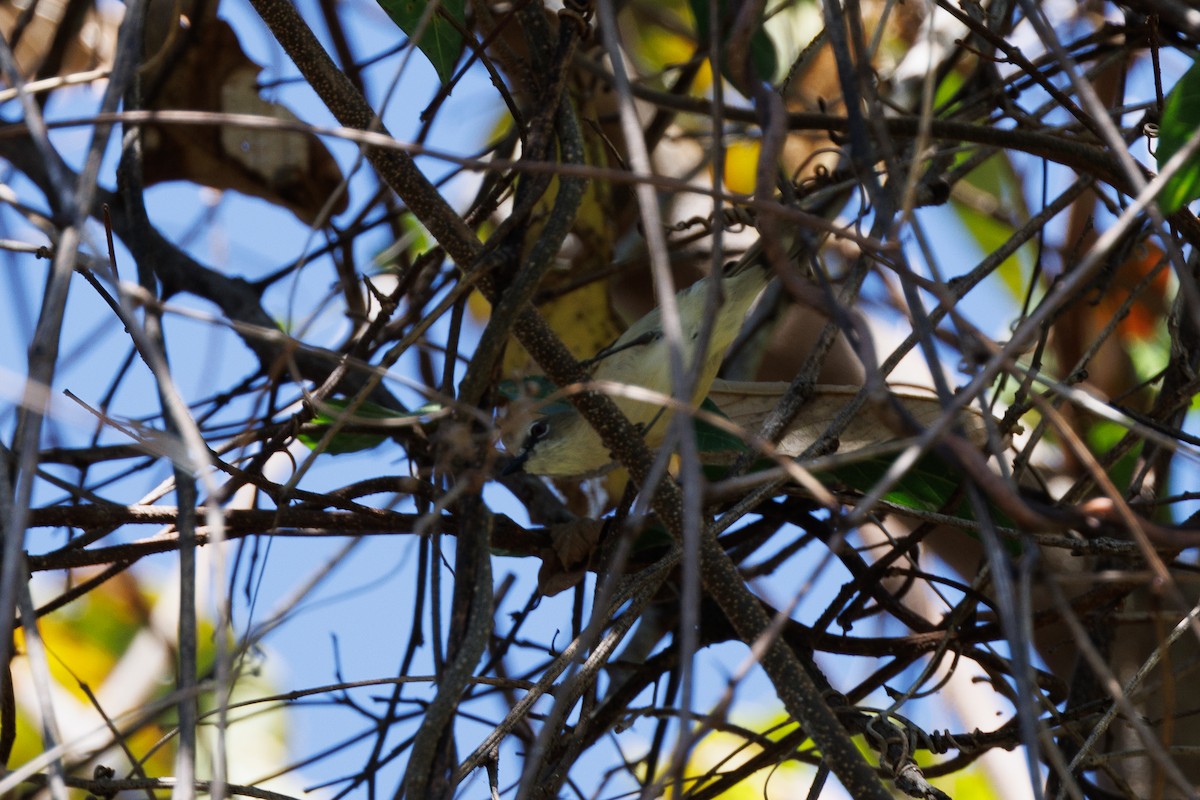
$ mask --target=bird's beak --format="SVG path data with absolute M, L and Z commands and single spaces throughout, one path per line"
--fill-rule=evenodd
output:
M 524 449 L 519 453 L 510 459 L 502 468 L 499 473 L 499 477 L 508 477 L 523 472 L 524 466 L 529 457 L 530 453 L 529 449 Z

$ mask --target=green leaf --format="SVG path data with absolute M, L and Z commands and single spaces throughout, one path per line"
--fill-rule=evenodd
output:
M 962 485 L 963 474 L 952 469 L 937 455 L 925 455 L 884 496 L 885 500 L 898 506 L 957 517 L 966 520 L 975 520 Z M 880 481 L 891 466 L 892 459 L 880 457 L 842 466 L 821 477 L 826 480 L 831 479 L 854 490 L 865 493 Z M 1012 520 L 993 506 L 989 514 L 998 526 L 1013 528 Z M 1005 538 L 1002 542 L 1010 554 L 1016 555 L 1021 552 L 1021 543 Z M 979 538 L 975 530 L 967 529 L 968 536 Z
M 1014 226 L 993 216 L 988 215 L 956 200 L 951 200 L 950 205 L 957 214 L 963 226 L 984 254 L 993 252 L 1012 238 L 1016 231 Z M 1031 250 L 1029 245 L 1024 245 L 1002 262 L 997 271 L 1006 288 L 1013 297 L 1020 298 L 1024 295 L 1029 278 L 1032 274 L 1032 258 L 1028 256 Z
M 709 6 L 711 2 L 717 2 L 720 27 L 717 41 L 726 42 L 736 14 L 736 8 L 731 9 L 728 0 L 688 0 L 697 28 L 697 41 L 702 48 L 710 41 L 710 17 Z M 774 82 L 778 69 L 778 58 L 774 43 L 764 30 L 760 19 L 757 28 L 751 38 L 750 45 L 750 61 L 757 78 L 770 83 Z M 733 83 L 738 85 L 729 68 L 730 57 L 723 46 L 721 56 L 722 74 Z M 737 86 L 744 94 L 749 94 L 749 87 Z
M 456 65 L 464 49 L 464 42 L 459 30 L 465 25 L 464 0 L 439 0 L 438 7 L 422 30 L 421 21 L 431 3 L 426 0 L 377 0 L 384 11 L 414 42 L 431 63 L 443 84 L 447 84 L 451 79 Z M 451 20 L 458 22 L 457 27 Z
M 338 417 L 349 405 L 349 401 L 342 399 L 326 399 L 325 404 L 333 413 L 318 413 L 312 421 L 297 437 L 300 442 L 311 449 L 316 449 Z M 350 431 L 343 430 L 335 435 L 324 452 L 332 455 L 363 451 L 376 447 L 390 437 L 385 433 Z M 370 402 L 362 402 L 352 415 L 359 420 L 375 419 L 384 420 L 413 420 L 441 410 L 441 406 L 429 403 L 413 412 L 398 412 Z
M 738 454 L 747 452 L 751 450 L 741 436 L 706 421 L 697 417 L 694 421 L 694 429 L 698 448 L 700 453 L 733 453 Z M 701 406 L 702 410 L 725 419 L 729 419 L 712 400 L 706 398 Z
M 956 70 L 949 70 L 936 87 L 933 105 L 937 116 L 948 116 L 956 109 L 947 105 L 956 100 L 959 91 L 965 83 L 963 76 Z M 960 105 L 956 101 L 955 106 Z
M 1200 128 L 1200 62 L 1196 62 L 1183 76 L 1167 96 L 1159 128 L 1159 142 L 1156 157 L 1160 172 L 1171 157 L 1181 149 Z M 1193 154 L 1177 172 L 1168 181 L 1158 197 L 1158 204 L 1163 213 L 1172 213 L 1200 197 L 1200 154 Z
M 960 496 L 960 509 L 948 508 L 960 488 L 961 482 L 945 464 L 935 457 L 928 456 L 917 463 L 883 498 L 888 501 L 901 506 L 918 510 L 950 514 L 965 511 L 965 506 Z M 875 458 L 842 466 L 833 471 L 832 475 L 846 486 L 861 492 L 866 492 L 880 480 L 891 466 L 891 459 Z
M 401 254 L 406 255 L 409 261 L 413 261 L 430 250 L 436 244 L 424 225 L 411 214 L 404 214 L 399 217 L 399 223 L 403 233 L 401 237 L 375 255 L 372 260 L 375 266 L 382 271 L 397 272 L 401 266 Z
M 986 160 L 967 175 L 964 195 L 970 202 L 954 199 L 950 204 L 971 237 L 985 254 L 993 252 L 1009 241 L 1015 234 L 1017 229 L 1028 221 L 1030 213 L 1024 198 L 1023 182 L 1007 154 L 1001 153 Z M 1000 265 L 998 272 L 1009 292 L 1018 299 L 1023 297 L 1035 263 L 1036 251 L 1032 244 L 1026 243 Z M 960 162 L 969 156 L 964 152 L 959 157 Z
M 1098 455 L 1104 456 L 1129 433 L 1127 428 L 1109 420 L 1097 420 L 1088 428 L 1086 433 L 1089 446 Z M 1107 472 L 1116 487 L 1123 492 L 1127 490 L 1133 479 L 1137 465 L 1141 457 L 1142 443 L 1140 442 L 1107 468 Z

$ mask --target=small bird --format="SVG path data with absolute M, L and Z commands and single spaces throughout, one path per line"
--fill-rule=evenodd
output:
M 506 473 L 522 469 L 529 474 L 563 477 L 585 476 L 602 472 L 613 460 L 595 430 L 574 410 L 545 415 L 531 423 L 519 452 Z M 657 307 L 635 323 L 611 345 L 592 358 L 591 380 L 637 386 L 665 396 L 672 393 L 668 343 L 662 328 L 661 310 Z M 721 276 L 724 297 L 712 325 L 712 333 L 691 401 L 695 404 L 704 398 L 713 382 L 726 352 L 734 341 L 751 306 L 772 275 L 757 245 L 738 261 L 727 264 Z M 706 321 L 707 301 L 711 278 L 704 278 L 675 295 L 682 332 L 680 346 L 685 368 L 690 368 L 696 357 L 698 339 Z M 662 443 L 671 414 L 660 404 L 616 395 L 612 399 L 630 421 L 644 431 L 648 447 Z

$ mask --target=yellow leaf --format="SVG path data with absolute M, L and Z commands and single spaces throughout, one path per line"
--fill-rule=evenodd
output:
M 725 155 L 724 184 L 730 192 L 749 195 L 755 191 L 756 181 L 756 172 L 759 158 L 760 146 L 758 140 L 742 140 L 733 142 L 726 148 Z

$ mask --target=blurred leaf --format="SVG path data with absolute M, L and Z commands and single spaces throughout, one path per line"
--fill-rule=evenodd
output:
M 901 506 L 918 510 L 953 514 L 966 511 L 964 500 L 960 496 L 956 508 L 949 507 L 962 485 L 961 474 L 952 470 L 941 460 L 933 456 L 925 456 L 883 497 L 888 501 Z M 839 482 L 859 492 L 867 492 L 882 479 L 892 464 L 891 458 L 874 458 L 839 467 L 831 473 Z
M 975 520 L 964 492 L 964 473 L 951 467 L 937 455 L 925 455 L 883 496 L 885 500 L 901 507 L 953 516 L 966 520 Z M 855 491 L 865 493 L 880 482 L 893 463 L 891 458 L 876 458 L 842 466 L 821 477 L 826 480 L 831 477 L 837 482 Z M 991 507 L 991 518 L 1000 526 L 1013 527 L 1011 520 L 996 508 Z M 1003 543 L 1010 554 L 1016 555 L 1021 552 L 1020 543 L 1004 538 Z M 978 533 L 968 529 L 969 536 L 978 539 Z
M 42 624 L 41 634 L 52 649 L 54 657 L 50 662 L 50 671 L 56 682 L 67 689 L 79 700 L 87 701 L 79 681 L 98 688 L 122 654 L 147 621 L 146 602 L 137 596 L 137 586 L 133 579 L 122 576 L 120 580 L 111 581 L 81 600 L 66 607 L 62 613 L 49 616 Z M 23 631 L 18 630 L 16 639 L 20 647 L 23 642 Z
M 146 128 L 144 155 L 144 179 L 147 186 L 175 180 L 188 181 L 221 190 L 235 190 L 285 208 L 309 226 L 319 221 L 323 212 L 341 213 L 347 208 L 348 194 L 336 192 L 345 179 L 337 162 L 317 136 L 294 130 L 239 127 L 230 123 L 214 131 L 203 126 L 153 125 Z M 196 21 L 187 45 L 176 58 L 168 59 L 170 70 L 157 76 L 162 86 L 152 97 L 148 111 L 181 110 L 253 115 L 290 125 L 302 122 L 288 107 L 262 97 L 259 85 L 260 66 L 245 54 L 235 31 L 226 21 L 214 18 Z M 155 49 L 160 43 L 147 40 Z
M 424 225 L 413 214 L 403 214 L 399 216 L 399 225 L 404 232 L 401 237 L 373 257 L 372 261 L 380 270 L 391 271 L 397 270 L 404 263 L 411 263 L 431 249 L 435 244 Z M 401 253 L 407 256 L 407 262 L 400 260 Z
M 1007 241 L 1015 232 L 1015 227 L 1005 222 L 983 213 L 963 203 L 952 200 L 951 205 L 957 213 L 964 227 L 981 250 L 986 253 L 992 253 Z M 1021 248 L 1002 263 L 996 271 L 1012 296 L 1021 297 L 1025 291 L 1031 270 L 1022 256 L 1026 248 Z
M 987 770 L 979 763 L 975 763 L 964 769 L 957 770 L 953 774 L 931 781 L 939 786 L 949 790 L 948 795 L 955 797 L 969 797 L 973 800 L 1001 800 L 1008 795 L 992 781 Z
M 785 716 L 775 714 L 770 721 L 751 721 L 747 724 L 739 724 L 735 729 L 712 731 L 702 738 L 689 755 L 686 773 L 696 781 L 688 786 L 690 790 L 697 793 L 715 783 L 723 773 L 736 771 L 739 767 L 762 753 L 762 744 L 736 731 L 745 728 L 764 735 L 768 739 L 777 741 L 796 727 Z M 762 800 L 766 798 L 792 798 L 809 796 L 816 768 L 802 761 L 786 761 L 766 765 L 730 786 L 723 786 L 719 796 L 723 800 Z M 810 740 L 797 749 L 808 750 L 812 747 Z
M 345 431 L 343 426 L 343 430 L 336 434 L 324 452 L 333 455 L 362 451 L 374 448 L 390 437 L 386 433 Z M 412 420 L 442 410 L 440 405 L 428 404 L 408 413 L 403 413 L 368 402 L 363 402 L 356 409 L 352 419 L 346 424 L 353 425 L 355 420 Z M 320 412 L 297 436 L 298 440 L 311 449 L 316 449 L 328 431 L 343 415 Z M 327 399 L 323 405 L 335 411 L 344 412 L 350 401 L 342 399 Z
M 727 190 L 733 193 L 749 195 L 755 191 L 760 147 L 760 142 L 756 140 L 738 140 L 730 143 L 725 151 L 724 174 L 724 182 Z
M 447 15 L 465 27 L 464 0 L 440 0 L 438 7 L 422 30 L 421 22 L 430 3 L 425 0 L 378 0 L 379 4 L 388 15 L 413 41 L 429 60 L 443 84 L 447 84 L 453 76 L 454 69 L 463 51 L 464 43 L 458 27 L 443 15 Z
M 682 35 L 677 27 L 667 28 L 655 23 L 652 18 L 639 17 L 635 33 L 638 45 L 629 56 L 645 63 L 647 72 L 651 74 L 662 73 L 678 69 L 679 65 L 687 63 L 696 56 L 697 42 L 690 36 Z M 692 83 L 692 92 L 701 95 L 708 91 L 712 84 L 711 62 L 705 59 Z
M 73 730 L 89 730 L 102 722 L 84 687 L 108 704 L 106 712 L 119 713 L 171 692 L 173 642 L 166 641 L 152 622 L 155 600 L 132 572 L 125 572 L 94 588 L 60 610 L 39 619 L 39 632 L 48 655 L 49 672 L 57 693 L 56 710 L 60 723 Z M 32 699 L 30 662 L 23 654 L 14 658 L 12 672 L 17 701 L 14 752 L 7 765 L 11 768 L 43 753 L 41 728 L 29 720 L 38 713 L 24 704 Z M 123 734 L 126 746 L 138 758 L 154 752 L 142 765 L 148 770 L 170 772 L 174 761 L 174 739 L 167 734 L 176 712 L 172 709 Z M 213 627 L 201 620 L 198 631 L 203 669 L 213 661 Z M 13 639 L 19 653 L 25 653 L 25 630 L 16 629 Z M 87 569 L 72 573 L 74 579 L 85 579 L 96 573 Z M 126 769 L 122 755 L 110 754 L 119 769 Z
M 1196 62 L 1183 76 L 1167 96 L 1159 126 L 1159 142 L 1156 157 L 1160 171 L 1175 153 L 1179 151 L 1200 128 L 1200 62 Z M 1163 213 L 1172 213 L 1200 196 L 1200 153 L 1192 155 L 1167 183 L 1158 197 L 1158 204 Z
M 587 562 L 598 544 L 605 525 L 603 520 L 583 518 L 551 526 L 549 530 L 552 545 L 541 553 L 543 563 L 538 575 L 539 592 L 550 597 L 576 585 L 583 579 Z
M 988 770 L 978 761 L 965 768 L 956 770 L 952 773 L 930 781 L 953 797 L 971 798 L 973 800 L 1001 800 L 1006 795 L 990 780 Z M 923 769 L 927 769 L 946 760 L 945 756 L 935 756 L 929 750 L 917 749 L 913 751 L 914 761 Z
M 1125 317 L 1118 322 L 1118 330 L 1122 340 L 1151 341 L 1165 335 L 1165 321 L 1169 311 L 1168 292 L 1171 274 L 1170 269 L 1160 269 L 1130 306 Z M 1145 242 L 1138 245 L 1120 265 L 1095 305 L 1096 314 L 1101 327 L 1115 316 L 1140 282 L 1163 263 L 1165 256 L 1162 250 L 1151 242 Z
M 955 107 L 943 107 L 954 99 L 956 94 L 964 84 L 964 77 L 958 70 L 949 70 L 936 87 L 933 104 L 936 115 L 949 115 L 953 113 Z
M 484 295 L 480 292 L 476 290 L 471 292 L 468 297 L 467 308 L 473 318 L 482 322 L 487 320 L 490 316 L 491 310 L 491 305 Z M 507 362 L 507 352 L 506 354 L 506 364 Z
M 700 454 L 713 453 L 735 453 L 739 454 L 751 451 L 749 447 L 741 436 L 714 425 L 700 418 L 696 418 L 694 422 L 694 429 Z M 702 410 L 719 416 L 725 419 L 729 419 L 711 399 L 705 399 L 701 406 Z
M 1109 420 L 1098 420 L 1087 429 L 1087 441 L 1090 448 L 1098 455 L 1104 457 L 1128 432 L 1127 428 Z M 1107 468 L 1107 473 L 1117 488 L 1123 492 L 1128 488 L 1132 480 L 1142 449 L 1142 443 L 1139 442 Z
M 1000 153 L 987 160 L 969 173 L 964 183 L 955 188 L 951 206 L 959 216 L 963 225 L 983 253 L 992 253 L 1006 243 L 1029 218 L 1030 214 L 1024 198 L 1023 183 L 1006 154 Z M 1019 298 L 1024 296 L 1033 267 L 1034 247 L 1027 243 L 1001 264 L 997 271 L 1012 295 Z M 965 152 L 960 158 L 966 158 Z
M 710 17 L 709 6 L 711 2 L 717 2 L 720 29 L 718 33 L 718 41 L 724 42 L 728 40 L 729 31 L 735 19 L 736 8 L 731 9 L 727 0 L 688 0 L 696 24 L 698 45 L 702 48 L 710 41 Z M 778 69 L 778 59 L 774 43 L 762 27 L 762 20 L 759 20 L 758 27 L 751 38 L 750 47 L 750 61 L 757 78 L 768 83 L 774 82 Z M 723 51 L 721 61 L 723 75 L 745 94 L 749 94 L 749 87 L 737 86 L 737 82 L 728 64 L 729 58 Z
M 117 50 L 117 35 L 123 15 L 108 13 L 91 2 L 81 8 L 65 3 L 31 6 L 8 0 L 0 3 L 0 30 L 11 48 L 17 67 L 24 78 L 31 80 L 49 65 L 63 75 L 90 70 L 102 63 L 111 63 L 112 54 Z M 153 30 L 147 21 L 146 42 L 153 43 Z M 194 24 L 198 15 L 190 14 Z M 19 24 L 21 33 L 14 36 Z
M 15 716 L 15 730 L 13 750 L 7 764 L 10 769 L 18 767 L 38 757 L 43 753 L 41 727 L 30 715 L 37 712 L 33 709 L 19 708 Z M 168 768 L 172 767 L 172 762 L 168 762 L 164 766 Z M 169 752 L 170 748 L 164 748 L 162 752 Z M 144 730 L 153 730 L 148 725 Z
M 999 210 L 1008 213 L 1013 222 L 1023 223 L 1028 220 L 1030 213 L 1024 195 L 1025 185 L 1020 174 L 1016 170 L 1007 151 L 994 155 L 972 170 L 966 178 L 967 183 L 979 190 L 986 192 L 993 198 Z

